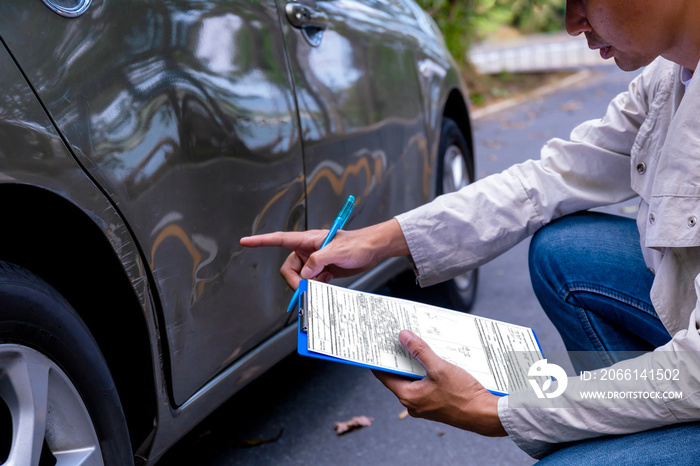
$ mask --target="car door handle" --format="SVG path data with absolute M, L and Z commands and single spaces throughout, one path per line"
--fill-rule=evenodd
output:
M 324 12 L 320 11 L 306 5 L 294 2 L 290 2 L 285 5 L 285 10 L 289 23 L 294 27 L 302 29 L 309 28 L 324 30 L 328 27 L 328 17 Z

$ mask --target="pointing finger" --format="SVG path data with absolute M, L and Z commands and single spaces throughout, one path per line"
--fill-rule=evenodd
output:
M 282 247 L 294 250 L 298 248 L 305 247 L 318 248 L 322 243 L 324 236 L 322 231 L 319 231 L 317 235 L 316 232 L 278 232 L 244 237 L 240 239 L 240 244 L 245 247 Z

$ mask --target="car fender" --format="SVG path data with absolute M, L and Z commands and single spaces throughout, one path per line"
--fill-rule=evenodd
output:
M 74 157 L 4 45 L 0 45 L 0 156 L 0 191 L 3 195 L 5 207 L 0 210 L 4 218 L 3 236 L 13 238 L 9 230 L 30 225 L 37 239 L 27 239 L 26 251 L 22 251 L 22 244 L 4 244 L 0 249 L 1 258 L 31 269 L 59 289 L 67 287 L 55 282 L 70 270 L 71 252 L 56 257 L 68 257 L 61 263 L 55 263 L 50 258 L 33 250 L 43 251 L 39 243 L 68 235 L 83 235 L 78 231 L 70 232 L 76 225 L 43 222 L 38 216 L 42 209 L 66 208 L 76 213 L 74 218 L 84 217 L 87 224 L 92 224 L 109 246 L 121 267 L 121 272 L 133 293 L 147 331 L 140 332 L 148 337 L 149 352 L 154 357 L 149 361 L 152 383 L 147 385 L 153 393 L 141 394 L 146 399 L 152 399 L 159 395 L 166 400 L 163 388 L 164 380 L 162 368 L 156 362 L 161 359 L 161 347 L 157 338 L 157 322 L 144 262 L 129 229 L 120 216 L 117 208 L 93 181 Z M 143 440 L 148 436 L 153 428 L 153 411 L 156 406 L 151 406 L 147 416 L 142 422 Z M 79 272 L 65 281 L 72 280 L 76 288 L 80 287 L 81 276 Z M 12 221 L 8 223 L 9 212 L 19 212 Z M 83 270 L 85 274 L 102 273 L 98 270 Z

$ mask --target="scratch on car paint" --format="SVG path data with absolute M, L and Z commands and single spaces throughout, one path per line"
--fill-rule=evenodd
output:
M 122 223 L 116 225 L 112 223 L 105 228 L 105 233 L 107 238 L 110 242 L 125 270 L 132 286 L 137 294 L 138 301 L 145 305 L 147 297 L 147 293 L 148 283 L 143 262 L 140 256 L 134 247 L 134 243 L 128 230 Z M 116 215 L 116 210 L 111 206 L 107 209 L 111 214 Z
M 252 234 L 255 234 L 258 230 L 259 225 L 263 217 L 268 210 L 297 183 L 303 183 L 305 178 L 303 174 L 302 174 L 287 185 L 284 189 L 280 191 L 276 194 L 268 201 L 260 212 L 255 218 L 252 230 Z M 304 198 L 302 197 L 295 203 L 299 203 Z

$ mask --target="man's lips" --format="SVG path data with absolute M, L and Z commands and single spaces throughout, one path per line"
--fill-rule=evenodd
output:
M 612 46 L 607 46 L 600 49 L 600 54 L 602 58 L 608 60 L 606 59 L 611 58 L 612 54 Z
M 611 57 L 612 55 L 613 48 L 611 45 L 595 44 L 591 44 L 589 43 L 588 45 L 590 49 L 595 50 L 600 50 L 600 54 L 603 59 L 607 59 Z
M 607 59 L 611 57 L 613 52 L 613 48 L 609 43 L 604 42 L 602 38 L 593 32 L 585 32 L 585 36 L 588 43 L 588 47 L 592 50 L 600 50 L 600 54 L 603 59 Z

